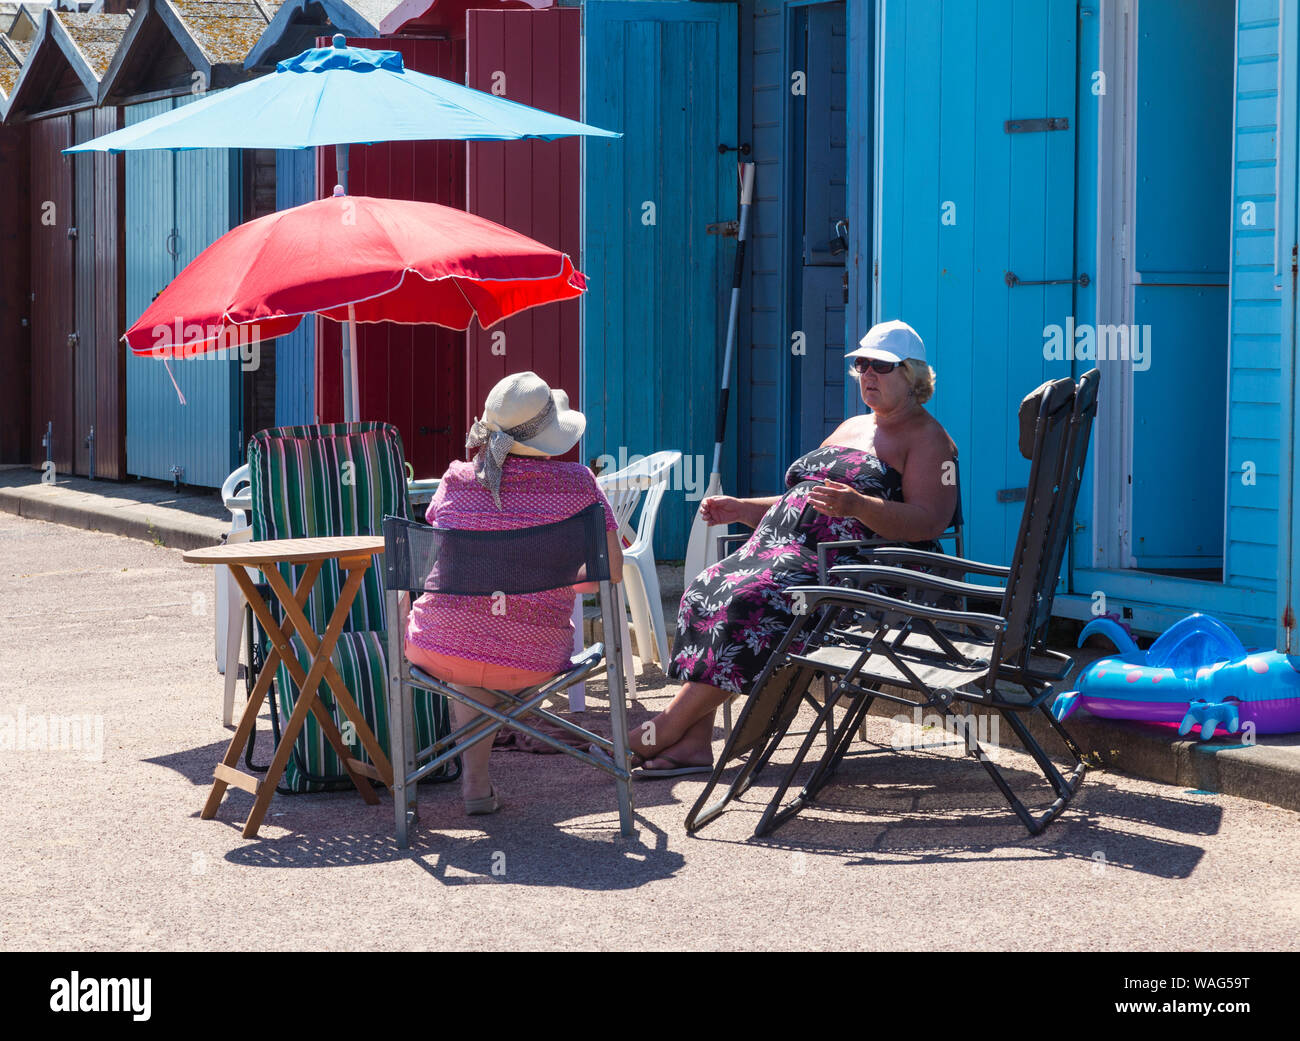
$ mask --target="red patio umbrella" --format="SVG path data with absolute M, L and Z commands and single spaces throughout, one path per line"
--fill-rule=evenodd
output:
M 316 313 L 339 322 L 433 324 L 464 331 L 476 316 L 484 329 L 528 307 L 578 296 L 585 290 L 585 279 L 567 255 L 483 218 L 434 203 L 346 196 L 338 189 L 333 197 L 264 216 L 233 229 L 208 247 L 168 285 L 123 337 L 134 354 L 168 359 L 183 358 L 288 334 L 307 314 Z M 350 418 L 356 418 L 355 361 L 350 399 L 345 404 Z

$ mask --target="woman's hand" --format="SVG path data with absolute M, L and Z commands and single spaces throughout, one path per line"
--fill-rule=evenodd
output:
M 859 509 L 866 497 L 850 486 L 827 479 L 823 484 L 816 486 L 809 492 L 808 502 L 817 512 L 830 517 L 857 517 Z
M 746 519 L 747 512 L 745 502 L 738 498 L 727 496 L 713 496 L 704 499 L 701 504 L 701 515 L 706 523 L 710 525 L 725 525 L 733 523 L 749 523 Z

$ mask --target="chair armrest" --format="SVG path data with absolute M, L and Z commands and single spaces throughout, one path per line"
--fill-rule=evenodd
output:
M 887 540 L 880 538 L 862 540 L 843 540 L 822 542 L 817 545 L 817 558 L 818 580 L 820 584 L 824 585 L 828 583 L 827 555 L 832 550 L 856 547 L 883 546 L 888 544 Z
M 834 586 L 795 586 L 785 590 L 788 594 L 801 596 L 806 611 L 812 611 L 824 603 L 857 609 L 866 608 L 881 609 L 907 617 L 949 622 L 987 632 L 991 639 L 1006 629 L 1007 621 L 1000 616 L 977 612 L 962 611 L 923 605 L 873 592 Z M 926 584 L 915 580 L 929 578 L 910 571 L 880 568 L 879 571 L 890 573 L 890 581 L 896 584 L 913 585 Z
M 908 569 L 874 565 L 840 565 L 830 570 L 833 577 L 846 577 L 861 581 L 868 580 L 873 584 L 885 583 L 913 588 L 923 588 L 976 599 L 991 600 L 1000 599 L 1006 590 L 993 587 L 958 581 Z
M 989 564 L 964 558 L 902 547 L 885 547 L 873 552 L 872 558 L 890 562 L 901 561 L 920 563 L 971 574 L 981 574 L 996 577 L 1009 578 L 1012 570 L 1006 566 Z
M 716 537 L 716 543 L 719 559 L 730 554 L 729 544 L 738 542 L 742 543 L 746 541 L 752 536 L 752 532 L 732 534 L 725 533 Z

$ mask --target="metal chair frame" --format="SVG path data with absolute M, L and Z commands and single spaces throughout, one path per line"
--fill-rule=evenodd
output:
M 1043 640 L 1096 408 L 1097 371 L 1084 376 L 1077 391 L 1069 381 L 1056 381 L 1042 394 L 1025 506 L 1013 566 L 1005 568 L 909 549 L 879 549 L 872 556 L 968 574 L 993 574 L 1008 580 L 1001 589 L 908 569 L 871 564 L 832 567 L 832 579 L 852 579 L 859 588 L 823 585 L 794 588 L 805 606 L 767 663 L 705 788 L 685 821 L 691 834 L 716 818 L 733 798 L 745 791 L 785 738 L 800 703 L 816 674 L 833 677 L 830 691 L 761 818 L 754 834 L 766 834 L 811 804 L 832 777 L 875 699 L 934 710 L 949 720 L 1031 835 L 1041 833 L 1067 806 L 1087 773 L 1081 749 L 1047 709 L 1054 682 L 1066 676 L 1073 664 L 1069 656 L 1045 649 Z M 1027 809 L 979 743 L 968 718 L 953 711 L 957 701 L 989 706 L 1005 718 L 1056 794 L 1053 802 L 1037 815 Z M 1020 716 L 1037 710 L 1062 741 L 1072 761 L 1067 778 L 1041 747 Z M 781 804 L 823 725 L 827 734 L 827 748 L 797 797 L 787 806 Z M 718 802 L 705 806 L 729 761 L 748 751 L 751 755 Z M 940 597 L 1001 603 L 997 613 L 952 609 L 933 602 Z M 997 687 L 1000 680 L 1020 687 L 1027 697 L 1013 699 Z M 844 700 L 848 709 L 839 724 L 834 724 L 834 710 Z M 891 693 L 885 686 L 901 687 L 920 697 Z M 883 594 L 881 587 L 910 594 L 904 597 Z
M 603 627 L 609 650 L 600 642 L 573 656 L 569 668 L 551 679 L 517 692 L 491 691 L 499 700 L 497 708 L 479 703 L 405 659 L 404 641 L 411 594 L 441 591 L 426 585 L 426 576 L 401 574 L 398 563 L 404 556 L 399 540 L 435 531 L 450 542 L 459 542 L 466 557 L 491 545 L 481 539 L 486 534 L 525 536 L 535 528 L 492 533 L 436 529 L 397 517 L 385 518 L 385 585 L 388 602 L 388 689 L 390 740 L 394 777 L 393 793 L 398 847 L 409 848 L 410 830 L 417 821 L 417 785 L 421 779 L 478 742 L 492 738 L 503 726 L 518 730 L 583 763 L 608 773 L 615 779 L 621 835 L 634 836 L 630 762 L 628 754 L 626 700 L 622 667 L 623 655 L 622 628 L 617 621 L 605 536 L 603 507 L 598 504 L 582 510 L 589 546 L 598 547 L 585 562 L 586 581 L 598 581 Z M 607 657 L 612 739 L 604 738 L 540 707 L 546 699 L 586 679 Z M 478 718 L 425 748 L 416 750 L 407 689 L 413 687 L 428 689 L 472 707 L 486 718 Z M 604 751 L 600 756 L 577 748 L 522 721 L 528 715 L 537 716 Z

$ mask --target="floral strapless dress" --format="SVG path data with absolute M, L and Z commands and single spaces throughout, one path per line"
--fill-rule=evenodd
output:
M 902 501 L 902 475 L 872 454 L 840 446 L 817 448 L 796 460 L 786 472 L 787 492 L 765 514 L 750 538 L 736 551 L 704 571 L 686 587 L 678 613 L 678 631 L 666 673 L 675 680 L 703 682 L 733 693 L 747 693 L 795 617 L 787 588 L 817 582 L 817 548 L 820 542 L 874 538 L 874 533 L 857 519 L 826 517 L 807 504 L 810 490 L 827 478 L 851 486 L 862 493 L 894 501 Z M 835 550 L 828 555 L 829 565 L 850 562 L 856 555 L 853 550 Z M 913 543 L 918 548 L 938 551 L 938 542 Z

